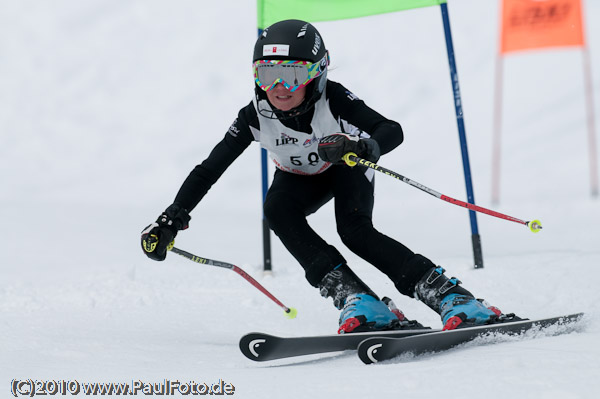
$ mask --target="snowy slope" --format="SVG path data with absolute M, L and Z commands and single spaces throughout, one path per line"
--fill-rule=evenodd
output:
M 274 237 L 274 276 L 262 276 L 259 151 L 256 144 L 236 161 L 193 213 L 190 229 L 178 236 L 176 245 L 199 255 L 238 264 L 299 313 L 295 320 L 285 320 L 280 309 L 231 271 L 198 265 L 173 255 L 163 264 L 145 259 L 139 247 L 139 232 L 169 204 L 192 167 L 202 161 L 252 95 L 250 56 L 256 34 L 254 1 L 235 0 L 227 2 L 110 0 L 25 1 L 0 3 L 0 198 L 2 221 L 0 239 L 0 396 L 7 397 L 12 379 L 74 380 L 92 382 L 160 382 L 165 379 L 213 383 L 221 379 L 235 385 L 235 398 L 343 398 L 388 397 L 593 398 L 600 388 L 600 311 L 596 277 L 600 259 L 600 200 L 590 198 L 581 51 L 574 49 L 518 54 L 505 58 L 504 119 L 501 202 L 495 209 L 522 219 L 540 218 L 546 229 L 534 236 L 524 226 L 479 214 L 485 269 L 473 270 L 468 213 L 390 178 L 377 176 L 375 223 L 378 228 L 440 264 L 462 280 L 467 288 L 504 310 L 533 318 L 586 311 L 585 330 L 571 335 L 468 348 L 408 361 L 398 360 L 365 367 L 352 352 L 258 365 L 242 357 L 236 344 L 243 333 L 258 330 L 285 335 L 333 333 L 337 328 L 337 310 L 306 283 L 300 267 Z M 316 24 L 330 50 L 333 63 L 329 78 L 342 82 L 375 109 L 404 125 L 406 142 L 379 163 L 448 195 L 464 200 L 465 191 L 440 12 L 436 7 L 353 20 Z M 497 1 L 449 0 L 449 4 L 477 204 L 491 208 L 492 111 L 498 16 Z M 346 250 L 337 237 L 330 203 L 310 219 L 311 224 L 346 255 L 353 268 L 380 294 L 391 296 L 408 316 L 438 328 L 440 319 L 422 304 L 398 294 L 386 278 Z M 596 119 L 600 118 L 600 25 L 600 2 L 585 0 L 588 39 L 592 57 Z

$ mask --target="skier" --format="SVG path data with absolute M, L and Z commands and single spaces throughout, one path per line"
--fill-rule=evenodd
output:
M 179 230 L 187 229 L 190 218 L 189 214 L 234 160 L 255 140 L 269 152 L 277 167 L 264 203 L 264 214 L 270 227 L 303 268 L 308 282 L 319 290 L 322 297 L 331 297 L 335 306 L 341 310 L 338 333 L 401 328 L 407 324 L 402 313 L 385 303 L 350 269 L 341 253 L 317 234 L 305 219 L 334 197 L 337 229 L 343 243 L 353 252 L 388 276 L 400 293 L 420 300 L 440 315 L 445 329 L 497 322 L 503 316 L 497 308 L 488 307 L 460 285 L 460 280 L 446 277 L 443 268 L 375 229 L 372 223 L 374 199 L 374 171 L 361 166 L 349 167 L 341 158 L 348 151 L 373 162 L 403 143 L 403 130 L 399 124 L 380 115 L 342 85 L 327 79 L 329 55 L 322 37 L 312 24 L 298 20 L 286 20 L 275 23 L 264 31 L 255 43 L 253 61 L 255 97 L 242 109 L 224 137 L 201 164 L 196 166 L 183 183 L 173 202 L 155 222 L 143 230 L 141 239 L 144 252 L 150 259 L 162 261 Z

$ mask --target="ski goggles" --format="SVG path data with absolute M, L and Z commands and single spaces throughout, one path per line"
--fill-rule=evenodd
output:
M 262 90 L 267 91 L 272 90 L 277 84 L 281 83 L 287 89 L 292 92 L 296 90 L 300 87 L 308 85 L 311 81 L 324 73 L 329 63 L 329 56 L 328 51 L 323 58 L 317 62 L 290 60 L 259 60 L 254 62 L 253 66 L 255 82 Z

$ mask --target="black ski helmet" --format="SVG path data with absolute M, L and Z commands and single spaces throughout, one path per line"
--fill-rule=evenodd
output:
M 327 51 L 323 39 L 315 27 L 306 21 L 291 19 L 278 22 L 266 28 L 258 38 L 254 47 L 253 62 L 263 59 L 284 59 L 315 62 L 322 61 L 326 57 Z M 297 107 L 289 111 L 283 111 L 274 109 L 263 114 L 259 108 L 258 112 L 262 115 L 271 118 L 279 118 L 284 119 L 300 115 L 311 109 L 321 96 L 325 88 L 327 77 L 327 65 L 325 65 L 323 73 L 308 84 L 304 101 Z M 287 55 L 269 55 L 264 49 L 274 45 L 289 45 L 289 51 Z M 255 83 L 255 92 L 258 101 L 267 99 L 266 93 Z

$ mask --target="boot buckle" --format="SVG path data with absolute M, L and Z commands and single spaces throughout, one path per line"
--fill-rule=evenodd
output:
M 440 266 L 439 266 L 432 270 L 432 271 L 428 277 L 427 276 L 426 284 L 431 285 L 445 272 L 445 269 Z
M 453 288 L 462 283 L 461 282 L 461 281 L 454 277 L 452 277 L 443 284 L 438 290 L 439 293 L 443 295 Z

